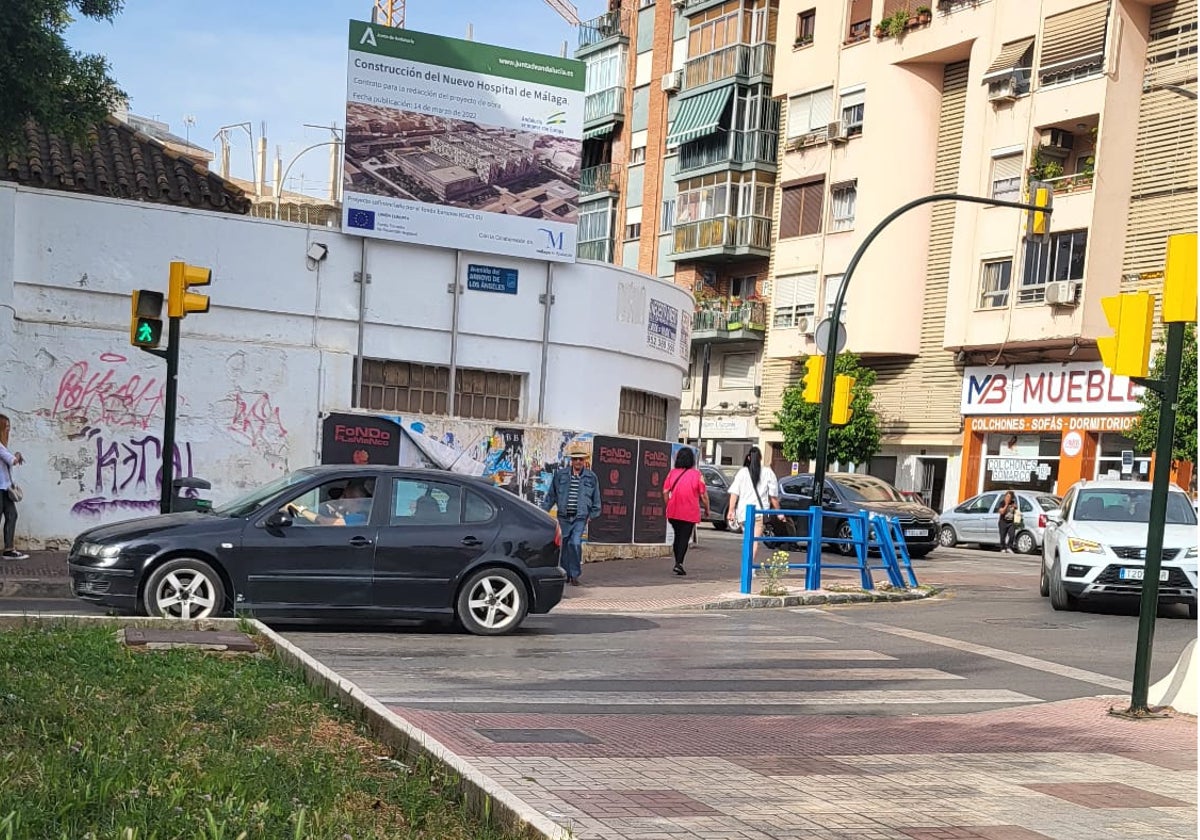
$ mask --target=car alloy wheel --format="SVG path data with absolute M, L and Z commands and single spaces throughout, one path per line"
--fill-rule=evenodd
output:
M 218 575 L 210 565 L 202 561 L 189 559 L 178 559 L 169 562 L 155 570 L 146 586 L 144 601 L 147 613 L 152 616 L 186 620 L 206 619 L 217 615 L 223 610 L 225 597 L 224 587 Z
M 853 540 L 853 535 L 848 521 L 843 521 L 838 528 L 837 535 L 839 539 L 846 540 Z M 856 554 L 856 546 L 852 543 L 840 543 L 835 546 L 836 552 L 844 556 L 851 556 Z
M 479 635 L 500 635 L 516 629 L 523 620 L 528 609 L 525 584 L 514 571 L 503 568 L 492 568 L 479 571 L 470 577 L 460 592 L 456 611 L 458 619 L 469 632 Z
M 957 544 L 957 538 L 954 529 L 949 525 L 943 525 L 939 531 L 938 539 L 939 543 L 942 547 L 951 548 Z
M 1031 554 L 1034 550 L 1035 546 L 1035 542 L 1032 534 L 1027 531 L 1023 531 L 1017 537 L 1015 543 L 1015 550 L 1021 554 Z

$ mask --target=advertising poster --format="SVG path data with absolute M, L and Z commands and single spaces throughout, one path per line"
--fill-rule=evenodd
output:
M 666 353 L 673 355 L 677 352 L 676 348 L 677 330 L 679 319 L 679 312 L 675 307 L 652 298 L 649 302 L 649 312 L 647 330 L 647 344 Z
M 401 430 L 396 423 L 380 417 L 351 414 L 334 413 L 327 416 L 323 422 L 321 456 L 321 464 L 359 464 L 398 465 L 400 456 Z
M 349 30 L 343 216 L 343 231 L 363 236 L 550 261 L 574 262 L 576 249 L 585 65 L 578 61 L 351 20 Z
M 593 439 L 592 456 L 592 469 L 596 473 L 599 483 L 602 511 L 601 516 L 591 521 L 588 530 L 588 541 L 598 543 L 632 543 L 633 539 L 638 463 L 638 441 L 629 439 L 597 436 Z
M 634 543 L 660 543 L 665 541 L 667 527 L 664 494 L 664 481 L 671 468 L 672 443 L 643 440 L 639 442 L 639 458 L 636 488 L 637 507 L 634 522 Z

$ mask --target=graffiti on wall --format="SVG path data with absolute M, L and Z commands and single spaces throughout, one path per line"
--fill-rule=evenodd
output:
M 60 379 L 52 407 L 40 412 L 58 420 L 120 428 L 147 428 L 162 406 L 165 386 L 161 378 L 123 370 L 128 359 L 120 353 L 104 352 L 93 361 L 84 360 L 73 363 Z
M 76 502 L 70 510 L 75 515 L 95 517 L 111 512 L 154 513 L 158 511 L 162 483 L 161 476 L 162 440 L 152 433 L 111 435 L 96 427 L 87 427 L 75 439 L 87 440 L 94 455 L 94 470 L 90 487 L 94 495 Z M 174 473 L 176 478 L 193 477 L 193 454 L 192 443 L 176 443 L 174 449 Z
M 234 390 L 228 394 L 222 402 L 230 406 L 230 418 L 227 428 L 236 440 L 268 456 L 286 457 L 288 431 L 283 424 L 279 408 L 273 405 L 271 394 L 264 392 L 251 393 Z

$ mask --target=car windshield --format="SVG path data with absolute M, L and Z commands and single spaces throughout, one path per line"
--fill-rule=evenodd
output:
M 879 502 L 904 501 L 899 492 L 883 481 L 867 476 L 839 476 L 836 480 L 836 484 L 842 488 L 845 493 L 851 500 L 858 501 Z
M 1037 501 L 1043 510 L 1055 510 L 1061 507 L 1061 499 L 1053 496 L 1037 496 Z
M 234 518 L 249 516 L 261 508 L 264 503 L 288 487 L 312 477 L 308 472 L 293 472 L 249 492 L 214 510 L 214 514 L 225 517 Z
M 1149 521 L 1151 491 L 1147 489 L 1096 488 L 1082 490 L 1075 505 L 1074 520 L 1079 521 L 1097 521 L 1145 523 Z M 1182 493 L 1170 492 L 1167 499 L 1166 524 L 1195 525 L 1197 521 L 1195 514 L 1186 496 Z

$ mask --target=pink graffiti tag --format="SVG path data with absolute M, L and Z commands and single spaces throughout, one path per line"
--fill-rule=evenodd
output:
M 287 431 L 282 423 L 279 408 L 273 406 L 271 397 L 268 393 L 246 394 L 234 391 L 226 399 L 233 402 L 233 414 L 228 429 L 251 446 L 260 446 L 272 444 L 287 436 Z M 246 397 L 253 397 L 252 401 L 247 402 Z
M 163 402 L 165 385 L 156 378 L 143 379 L 141 375 L 134 373 L 122 378 L 116 366 L 126 362 L 126 357 L 112 352 L 99 355 L 99 362 L 110 367 L 93 370 L 87 361 L 77 362 L 70 367 L 60 380 L 54 406 L 50 413 L 52 417 L 79 422 L 129 428 L 147 428 Z

